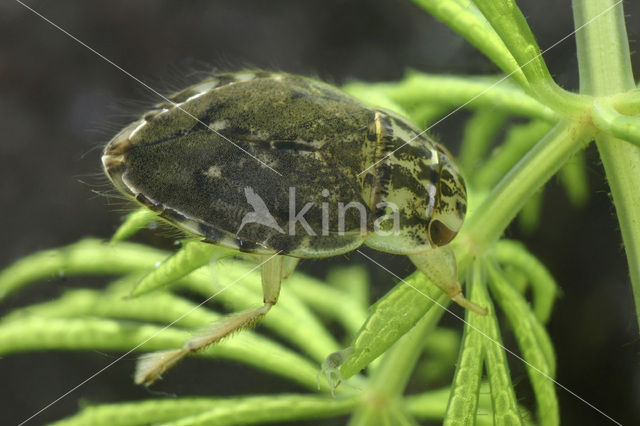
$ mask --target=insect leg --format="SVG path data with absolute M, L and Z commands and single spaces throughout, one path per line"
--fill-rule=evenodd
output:
M 462 292 L 461 286 L 457 279 L 457 265 L 454 252 L 449 246 L 441 246 L 417 254 L 409 255 L 409 257 L 419 270 L 425 274 L 429 279 L 455 302 L 465 308 L 482 315 L 486 315 L 488 311 L 465 298 Z
M 300 258 L 297 258 L 289 256 L 283 256 L 282 263 L 282 280 L 287 279 L 294 271 L 296 267 L 299 262 Z
M 230 334 L 252 326 L 258 322 L 270 309 L 277 302 L 278 298 L 283 271 L 283 256 L 273 256 L 261 266 L 262 283 L 264 298 L 264 305 L 259 307 L 228 316 L 201 335 L 188 340 L 181 349 L 155 352 L 145 355 L 138 361 L 134 378 L 136 384 L 150 385 L 160 378 L 162 374 L 175 365 L 185 357 L 219 341 Z

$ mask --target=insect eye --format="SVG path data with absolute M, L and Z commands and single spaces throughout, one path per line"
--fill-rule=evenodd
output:
M 438 220 L 435 219 L 430 222 L 429 227 L 429 235 L 431 242 L 437 246 L 441 246 L 445 245 L 451 241 L 457 234 L 457 232 L 450 230 L 445 224 Z

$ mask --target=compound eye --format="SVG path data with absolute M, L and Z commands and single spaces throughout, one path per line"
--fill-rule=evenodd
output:
M 436 219 L 435 219 L 430 222 L 429 227 L 429 235 L 431 242 L 437 246 L 442 246 L 448 244 L 457 234 L 457 232 L 450 229 L 443 223 Z

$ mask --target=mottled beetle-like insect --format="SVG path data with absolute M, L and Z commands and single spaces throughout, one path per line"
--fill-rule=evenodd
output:
M 206 242 L 262 256 L 263 306 L 229 317 L 207 335 L 188 341 L 182 348 L 148 357 L 137 369 L 136 382 L 148 385 L 184 357 L 260 320 L 277 301 L 281 280 L 291 274 L 300 258 L 320 258 L 343 254 L 364 245 L 381 251 L 405 255 L 455 302 L 484 315 L 484 310 L 464 298 L 456 275 L 452 250 L 443 247 L 458 233 L 466 213 L 466 191 L 464 182 L 449 153 L 402 118 L 385 111 L 372 109 L 332 86 L 312 79 L 289 74 L 258 71 L 215 75 L 176 94 L 121 131 L 107 144 L 102 159 L 104 170 L 116 187 L 172 224 Z

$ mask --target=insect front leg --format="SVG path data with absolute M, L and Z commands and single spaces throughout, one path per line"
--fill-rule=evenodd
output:
M 425 274 L 429 279 L 455 302 L 465 308 L 482 315 L 487 315 L 487 311 L 483 308 L 465 298 L 462 292 L 462 288 L 457 278 L 457 265 L 454 252 L 449 246 L 441 246 L 421 253 L 409 255 L 409 257 L 419 270 Z
M 262 256 L 268 259 L 261 267 L 262 283 L 264 299 L 264 303 L 261 307 L 251 309 L 225 317 L 204 333 L 187 341 L 181 349 L 154 352 L 143 356 L 138 362 L 134 378 L 136 384 L 150 385 L 160 378 L 162 374 L 174 366 L 185 357 L 221 340 L 233 333 L 255 325 L 277 302 L 280 290 L 281 281 L 285 273 L 290 275 L 297 262 L 292 262 L 287 260 L 283 262 L 284 256 Z M 285 263 L 286 271 L 282 268 Z

